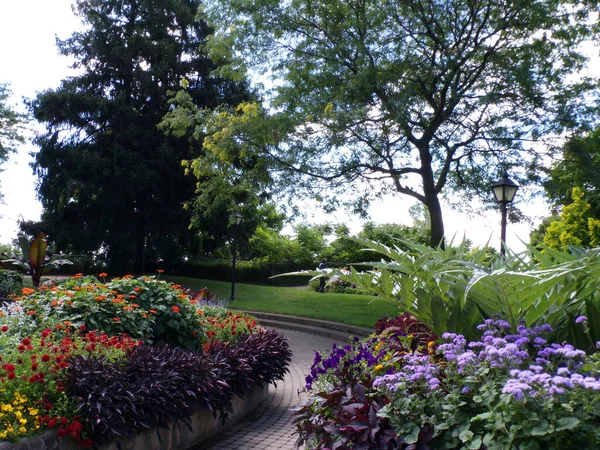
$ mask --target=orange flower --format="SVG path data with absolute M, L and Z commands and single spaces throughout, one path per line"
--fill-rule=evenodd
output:
M 204 315 L 204 311 L 200 309 L 196 311 L 198 312 L 197 313 L 202 316 Z
M 141 287 L 137 287 L 135 288 L 134 289 L 135 292 L 140 292 L 142 290 Z
M 35 290 L 31 288 L 22 288 L 22 294 L 27 295 L 29 295 L 35 292 Z
M 108 276 L 108 274 L 104 272 L 101 273 L 97 276 L 104 278 Z
M 133 277 L 133 275 L 127 275 L 123 276 L 123 279 L 132 279 Z
M 78 273 L 74 275 L 74 278 L 79 278 L 83 277 L 83 273 Z
M 162 269 L 158 269 L 157 272 L 160 273 L 164 273 L 164 270 Z
M 120 322 L 120 319 L 118 317 L 114 317 L 113 320 L 113 321 L 118 322 Z
M 156 314 L 157 312 L 156 310 L 150 309 L 147 311 L 152 314 Z
M 27 311 L 26 314 L 29 315 L 35 315 L 36 313 L 36 311 L 34 310 L 29 310 L 31 311 Z
M 180 312 L 180 308 L 176 306 L 172 306 L 171 308 L 173 312 L 178 313 Z

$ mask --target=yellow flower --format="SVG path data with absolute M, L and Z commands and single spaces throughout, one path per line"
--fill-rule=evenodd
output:
M 384 366 L 381 364 L 379 364 L 374 367 L 375 371 L 379 371 L 379 370 L 383 369 Z

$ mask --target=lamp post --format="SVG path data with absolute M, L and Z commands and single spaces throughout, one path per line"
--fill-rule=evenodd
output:
M 513 201 L 515 194 L 519 187 L 518 185 L 508 178 L 508 174 L 505 173 L 503 178 L 492 186 L 493 191 L 495 198 L 501 205 L 502 214 L 501 229 L 501 253 L 504 257 L 506 253 L 506 237 L 507 215 L 507 204 Z
M 238 227 L 242 220 L 243 216 L 239 213 L 233 213 L 230 217 L 234 225 L 234 231 L 232 251 L 232 273 L 231 290 L 231 294 L 230 301 L 234 302 L 235 278 L 236 252 L 237 240 Z

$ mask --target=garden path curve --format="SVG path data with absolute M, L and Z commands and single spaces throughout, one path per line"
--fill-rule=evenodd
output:
M 321 351 L 330 349 L 335 340 L 328 338 L 292 330 L 278 330 L 286 336 L 293 354 L 290 370 L 282 382 L 277 382 L 277 388 L 270 384 L 268 397 L 258 408 L 232 427 L 191 450 L 294 450 L 297 436 L 293 434 L 294 430 L 292 414 L 290 409 L 302 404 L 307 396 L 303 393 L 299 394 L 305 383 L 305 377 L 308 373 L 313 362 L 316 351 Z

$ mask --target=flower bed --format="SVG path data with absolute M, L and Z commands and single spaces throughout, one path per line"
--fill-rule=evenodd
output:
M 461 335 L 446 332 L 440 341 L 405 316 L 403 320 L 380 321 L 380 334 L 341 348 L 335 346 L 329 354 L 317 354 L 306 384 L 312 398 L 297 411 L 296 421 L 300 444 L 305 443 L 309 449 L 480 449 L 543 449 L 600 448 L 600 356 L 596 353 L 589 355 L 568 344 L 549 343 L 545 337 L 553 330 L 547 325 L 531 329 L 522 324 L 514 331 L 506 321 L 489 319 L 480 325 L 481 339 L 469 342 Z M 586 320 L 581 316 L 577 321 L 585 328 Z M 410 333 L 410 327 L 419 329 L 420 335 Z
M 0 343 L 2 348 L 0 374 L 0 440 L 15 441 L 48 429 L 55 429 L 58 436 L 72 439 L 86 447 L 134 438 L 140 431 L 164 429 L 169 423 L 190 424 L 190 417 L 198 410 L 207 410 L 215 418 L 225 418 L 232 410 L 232 398 L 243 396 L 251 386 L 263 387 L 283 378 L 292 355 L 282 335 L 262 330 L 251 317 L 230 312 L 221 307 L 205 304 L 185 293 L 180 287 L 148 277 L 126 277 L 103 284 L 93 277 L 79 277 L 38 289 L 23 289 L 23 294 L 0 311 Z

